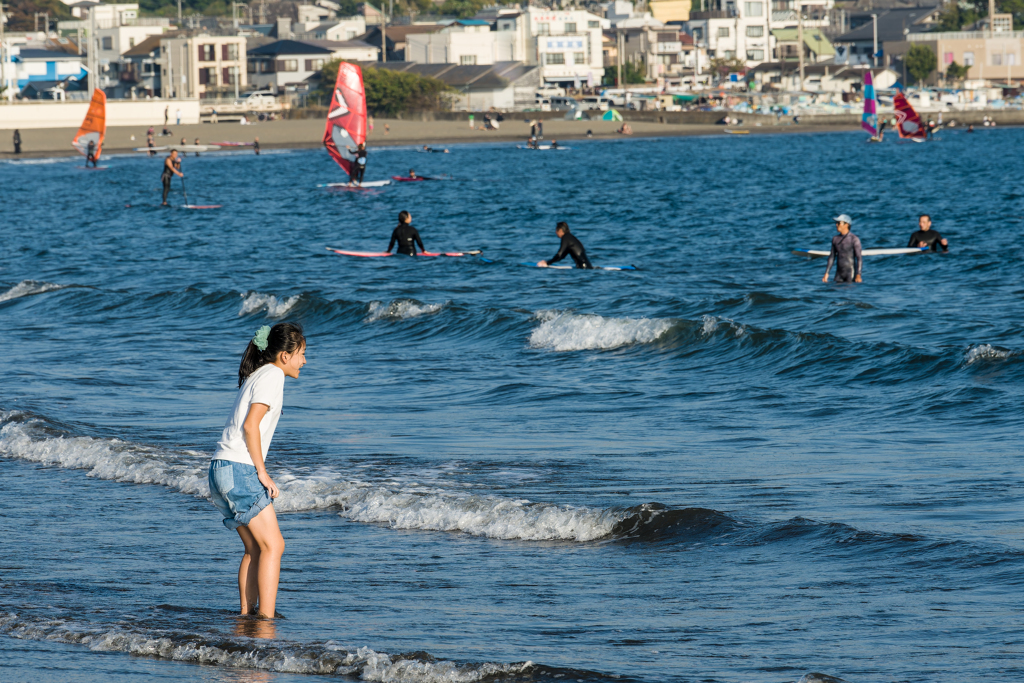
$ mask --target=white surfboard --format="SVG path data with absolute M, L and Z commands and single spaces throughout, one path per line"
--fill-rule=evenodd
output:
M 349 183 L 336 183 L 318 184 L 317 187 L 340 188 L 355 189 L 380 187 L 392 184 L 392 180 L 384 180 L 380 181 L 372 181 L 364 182 L 358 185 L 354 185 Z
M 862 249 L 862 256 L 893 255 L 919 253 L 928 250 L 928 247 L 912 247 L 910 248 L 884 248 Z M 791 251 L 794 254 L 809 257 L 829 257 L 830 250 L 816 250 L 800 249 Z
M 221 147 L 217 145 L 207 145 L 181 144 L 175 145 L 167 145 L 151 147 L 144 147 L 134 148 L 134 152 L 168 152 L 173 150 L 177 150 L 181 152 L 203 152 L 218 151 Z

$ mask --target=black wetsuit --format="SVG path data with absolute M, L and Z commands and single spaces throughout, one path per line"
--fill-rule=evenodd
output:
M 365 150 L 356 150 L 354 154 L 355 158 L 351 164 L 352 172 L 350 178 L 350 182 L 355 182 L 362 183 L 366 168 L 367 154 Z
M 567 231 L 562 234 L 560 247 L 556 255 L 547 262 L 550 264 L 555 263 L 563 259 L 568 255 L 571 256 L 578 268 L 593 268 L 587 256 L 584 248 L 581 242 L 573 235 Z
M 95 168 L 97 165 L 97 160 L 95 156 L 95 143 L 91 140 L 88 145 L 87 151 L 86 162 L 86 167 L 88 167 L 90 160 Z
M 260 144 L 258 141 L 254 141 L 253 145 L 255 154 L 258 155 L 260 154 Z
M 162 203 L 166 205 L 171 186 L 171 181 L 174 174 L 172 173 L 165 160 L 165 162 L 161 179 L 163 186 L 163 196 Z
M 410 224 L 406 223 L 402 223 L 395 228 L 393 232 L 388 246 L 387 251 L 390 252 L 397 242 L 398 246 L 398 253 L 408 255 L 416 255 L 416 244 L 421 252 L 426 250 L 425 249 L 417 229 Z
M 930 229 L 926 231 L 922 230 L 916 231 L 912 234 L 908 243 L 908 248 L 913 247 L 919 247 L 922 242 L 933 251 L 937 251 L 940 247 L 944 252 L 948 252 L 948 245 L 941 244 L 942 236 L 934 230 Z

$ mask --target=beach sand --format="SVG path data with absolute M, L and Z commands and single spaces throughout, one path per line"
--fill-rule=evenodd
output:
M 508 116 L 497 131 L 471 129 L 466 121 L 432 121 L 375 119 L 374 128 L 368 137 L 371 146 L 394 145 L 438 146 L 482 142 L 526 142 L 530 129 L 523 116 Z M 221 142 L 252 142 L 257 135 L 263 148 L 311 148 L 320 147 L 325 123 L 320 119 L 292 119 L 264 122 L 243 126 L 236 122 L 170 126 L 171 137 L 155 136 L 155 145 L 179 143 L 182 137 L 191 145 L 198 137 L 203 145 Z M 21 158 L 63 156 L 78 154 L 70 145 L 76 128 L 23 129 Z M 595 138 L 623 138 L 616 131 L 621 123 L 601 121 L 568 121 L 561 119 L 544 120 L 545 141 L 583 139 L 589 129 Z M 679 124 L 630 121 L 634 138 L 649 137 L 724 134 L 725 127 L 719 125 Z M 108 154 L 125 153 L 146 145 L 146 126 L 108 127 L 103 151 Z M 853 129 L 850 125 L 818 126 L 781 125 L 777 126 L 741 126 L 736 129 L 749 130 L 751 134 L 821 132 Z M 13 154 L 12 131 L 7 130 L 0 139 L 0 158 L 20 158 Z M 162 125 L 153 125 L 158 134 Z

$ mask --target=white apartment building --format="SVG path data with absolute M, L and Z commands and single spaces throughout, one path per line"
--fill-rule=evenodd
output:
M 706 49 L 709 59 L 741 60 L 749 67 L 778 59 L 776 42 L 772 34 L 774 30 L 796 28 L 799 22 L 797 7 L 801 7 L 804 15 L 804 30 L 827 27 L 829 23 L 829 11 L 834 5 L 834 0 L 711 0 L 710 4 L 714 9 L 690 12 L 690 20 L 685 23 L 686 31 L 692 35 L 696 44 Z
M 247 85 L 246 52 L 246 41 L 245 37 L 200 35 L 188 38 L 162 38 L 160 44 L 162 85 L 166 83 L 164 97 L 191 98 L 215 97 L 219 94 L 233 92 L 237 83 L 238 90 L 244 90 Z
M 609 25 L 607 20 L 584 10 L 558 10 L 530 7 L 526 11 L 501 13 L 496 20 L 497 33 L 509 32 L 512 36 L 512 59 L 541 67 L 541 83 L 568 85 L 600 83 L 604 73 L 602 49 L 602 28 Z
M 364 15 L 354 16 L 315 22 L 296 22 L 292 24 L 292 32 L 296 40 L 306 40 L 313 39 L 337 41 L 353 40 L 357 37 L 365 34 L 367 25 Z
M 101 66 L 119 60 L 123 54 L 153 35 L 161 35 L 167 28 L 162 26 L 118 26 L 107 28 L 101 28 L 96 31 L 98 46 L 97 52 Z
M 430 64 L 488 65 L 506 61 L 521 61 L 514 57 L 514 33 L 509 31 L 492 31 L 490 23 L 481 20 L 471 19 L 457 21 L 436 32 L 429 33 L 409 34 L 406 40 L 406 60 L 417 63 Z

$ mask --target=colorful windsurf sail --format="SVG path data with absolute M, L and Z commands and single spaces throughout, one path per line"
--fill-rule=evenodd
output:
M 916 111 L 911 106 L 902 92 L 898 92 L 894 98 L 894 102 L 896 121 L 896 125 L 900 138 L 907 138 L 921 140 L 927 139 L 927 131 L 922 127 L 920 118 Z
M 878 137 L 878 131 L 877 101 L 872 76 L 870 71 L 866 71 L 864 78 L 864 106 L 862 118 L 862 128 L 868 132 L 873 137 Z
M 355 147 L 366 141 L 367 121 L 367 110 L 361 68 L 356 65 L 344 62 L 339 65 L 337 78 L 327 118 L 323 142 L 330 155 L 350 177 L 354 175 Z
M 73 139 L 72 144 L 82 155 L 89 156 L 89 142 L 94 142 L 93 154 L 95 159 L 99 159 L 103 142 L 105 137 L 105 119 L 106 97 L 103 91 L 97 88 L 94 92 L 89 108 L 81 126 Z

